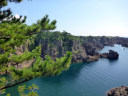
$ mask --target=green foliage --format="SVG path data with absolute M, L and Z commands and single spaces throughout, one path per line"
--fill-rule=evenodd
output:
M 41 46 L 36 47 L 33 51 L 32 49 L 32 52 L 25 51 L 27 52 L 25 52 L 21 55 L 14 55 L 9 58 L 9 61 L 12 62 L 16 63 L 20 63 L 24 61 L 36 58 L 40 56 L 41 54 Z M 12 65 L 9 69 L 14 80 L 18 80 L 24 78 L 22 79 L 27 79 L 28 80 L 34 77 L 34 71 L 33 73 L 32 68 L 23 68 L 22 70 L 18 70 L 14 67 Z
M 36 90 L 40 88 L 34 84 L 30 85 L 32 86 L 26 87 L 26 85 L 20 86 L 18 86 L 18 89 L 20 96 L 39 96 L 36 91 Z M 25 90 L 28 90 L 30 92 L 28 94 L 24 93 Z
M 54 30 L 56 27 L 56 22 L 58 21 L 54 20 L 50 22 L 50 18 L 49 20 L 48 15 L 45 16 L 40 20 L 37 21 L 37 24 L 33 24 L 36 25 L 40 26 L 42 32 L 43 31 L 50 30 Z
M 2 77 L 1 79 L 0 77 L 0 88 L 6 87 L 5 86 L 6 82 L 6 78 Z M 5 89 L 1 89 L 0 91 L 0 95 L 5 93 Z
M 24 90 L 26 89 L 26 85 L 21 85 L 23 86 L 18 86 L 18 91 L 21 96 L 24 96 L 25 95 Z
M 32 68 L 23 68 L 21 72 L 22 72 L 21 76 L 19 73 L 19 77 L 22 79 L 23 77 L 25 80 L 29 80 L 35 77 L 35 73 L 33 72 Z M 17 73 L 16 75 L 18 75 Z
M 8 70 L 8 67 L 4 65 L 1 69 L 0 72 L 4 72 Z
M 11 62 L 18 63 L 22 63 L 24 61 L 30 60 L 36 58 L 36 57 L 41 55 L 41 46 L 36 47 L 33 51 L 32 49 L 32 52 L 28 51 L 26 51 L 21 55 L 17 55 L 13 54 L 13 55 L 9 57 L 9 61 Z
M 36 58 L 41 55 L 41 45 L 40 45 L 33 50 L 32 51 L 33 54 L 35 58 Z
M 41 41 L 39 40 L 47 39 L 48 42 L 54 42 L 58 40 L 62 40 L 66 41 L 70 40 L 71 41 L 75 39 L 73 36 L 65 32 L 61 33 L 59 32 L 55 32 L 55 34 L 53 34 L 50 32 L 48 31 L 54 30 L 56 27 L 56 20 L 54 20 L 50 22 L 50 20 L 47 15 L 40 20 L 37 21 L 37 23 L 30 26 L 22 23 L 26 20 L 26 16 L 25 18 L 22 22 L 21 20 L 22 16 L 18 19 L 14 17 L 13 17 L 12 13 L 10 9 L 9 9 L 7 10 L 0 11 L 0 50 L 3 50 L 3 52 L 4 53 L 0 54 L 0 63 L 1 71 L 5 71 L 7 70 L 9 71 L 11 76 L 12 76 L 12 82 L 9 82 L 9 84 L 11 83 L 13 84 L 20 81 L 25 80 L 29 80 L 36 77 L 43 76 L 53 76 L 58 75 L 63 71 L 68 69 L 71 63 L 71 59 L 72 55 L 71 52 L 67 52 L 64 57 L 58 58 L 54 61 L 51 57 L 47 55 L 43 61 L 41 57 L 40 58 L 41 52 L 41 45 L 37 44 L 34 43 L 38 42 L 37 43 Z M 11 65 L 16 64 L 22 63 L 24 61 L 30 60 L 32 59 L 36 60 L 35 61 L 32 67 L 26 68 L 20 69 L 22 70 L 18 70 L 13 66 L 11 66 L 8 70 L 7 65 L 9 63 L 11 63 Z M 31 49 L 22 53 L 21 55 L 17 55 L 16 52 L 15 48 L 21 45 L 26 41 L 29 42 Z M 37 93 L 33 90 L 38 87 L 34 86 L 36 85 L 33 85 L 27 89 L 33 91 L 26 95 L 24 92 L 24 91 L 26 88 L 26 86 L 19 87 L 19 92 L 21 95 L 30 96 L 37 96 Z M 1 2 L 0 0 L 0 5 L 3 7 L 7 5 L 8 2 L 13 2 L 18 3 L 22 1 L 22 0 L 4 0 Z M 53 46 L 54 45 L 53 43 L 49 46 Z M 9 21 L 10 17 L 12 19 Z M 39 46 L 39 47 L 35 47 L 37 46 Z M 5 21 L 3 20 L 6 19 Z M 49 38 L 52 37 L 54 38 Z M 57 35 L 57 39 L 56 37 Z
M 5 54 L 0 54 L 0 64 L 6 64 L 8 61 L 9 53 L 6 52 Z
M 5 78 L 1 78 L 0 81 L 0 88 L 3 88 L 7 82 L 8 85 L 9 84 L 13 84 L 23 80 L 29 80 L 36 77 L 43 76 L 53 76 L 58 75 L 63 71 L 68 69 L 71 63 L 71 59 L 72 55 L 71 52 L 67 52 L 64 57 L 58 58 L 54 61 L 51 57 L 47 55 L 43 61 L 41 57 L 40 58 L 41 52 L 41 45 L 37 44 L 38 45 L 34 44 L 35 42 L 39 42 L 40 39 L 47 39 L 48 42 L 51 42 L 55 40 L 68 39 L 71 37 L 70 40 L 74 39 L 74 37 L 69 34 L 63 34 L 63 36 L 61 36 L 60 32 L 56 32 L 56 34 L 52 34 L 52 33 L 48 31 L 54 30 L 56 27 L 56 20 L 54 20 L 50 22 L 50 20 L 47 15 L 40 20 L 37 21 L 37 23 L 30 26 L 23 24 L 25 22 L 26 18 L 25 16 L 23 20 L 21 15 L 20 18 L 18 18 L 14 17 L 10 9 L 6 9 L 8 10 L 0 10 L 0 55 L 0 71 L 9 71 L 12 77 L 9 83 L 8 82 Z M 38 96 L 37 92 L 35 90 L 39 88 L 35 85 L 33 85 L 26 88 L 26 86 L 22 86 L 18 87 L 19 92 L 20 94 L 20 96 Z M 9 62 L 11 65 L 16 64 L 23 63 L 21 62 L 29 60 L 34 58 L 35 62 L 32 67 L 26 68 L 20 69 L 22 70 L 18 70 L 13 66 L 7 68 Z M 21 45 L 27 41 L 28 41 L 30 45 L 32 45 L 31 49 L 27 51 L 23 52 L 23 54 L 19 55 L 16 54 L 16 52 L 15 48 Z M 23 0 L 1 0 L 0 3 L 0 9 L 5 6 L 7 6 L 8 2 L 13 2 L 18 3 L 22 1 Z M 29 90 L 29 93 L 27 94 L 24 93 L 25 89 Z M 6 91 L 4 90 L 0 90 L 0 93 L 2 94 Z M 55 38 L 50 38 L 48 37 L 52 36 Z M 7 94 L 7 96 L 10 96 L 10 94 Z M 44 36 L 41 35 L 44 34 Z M 37 46 L 39 46 L 39 47 L 35 47 Z M 3 52 L 1 52 L 2 49 Z M 58 36 L 57 38 L 55 37 Z
M 17 56 L 16 52 L 15 48 L 19 46 L 25 42 L 26 41 L 32 42 L 32 44 L 36 42 L 32 40 L 35 39 L 36 35 L 41 35 L 39 34 L 45 31 L 43 30 L 51 30 L 55 29 L 55 27 L 56 21 L 48 22 L 50 21 L 48 17 L 48 15 L 41 20 L 39 24 L 37 24 L 29 26 L 20 22 L 16 23 L 10 23 L 4 22 L 0 23 L 0 51 L 3 50 L 2 54 L 0 54 L 0 67 L 1 67 L 0 71 L 4 71 L 8 70 L 13 78 L 12 82 L 17 81 L 21 79 L 22 80 L 29 80 L 35 77 L 41 76 L 42 74 L 42 72 L 35 72 L 33 68 L 34 67 L 27 68 L 21 69 L 23 70 L 18 70 L 12 66 L 8 69 L 7 66 L 8 63 L 11 63 L 11 65 L 15 64 L 19 65 L 18 64 L 31 59 L 35 59 L 35 60 L 39 58 L 41 54 L 41 45 L 34 45 L 33 49 L 32 47 L 31 49 L 33 50 L 29 50 L 22 53 L 24 54 L 18 55 Z M 36 47 L 36 46 L 40 46 L 38 47 Z
M 38 95 L 36 90 L 40 88 L 36 85 L 34 84 L 33 84 L 30 86 L 26 87 L 26 85 L 18 86 L 18 89 L 17 87 L 19 94 L 19 96 L 40 96 Z M 5 78 L 1 78 L 0 81 L 0 88 L 2 88 L 3 82 L 4 84 L 6 80 L 5 79 Z M 5 93 L 5 89 L 1 90 L 0 91 L 0 95 Z M 8 92 L 6 96 L 11 96 Z M 27 93 L 25 92 L 23 91 L 27 91 Z M 2 82 L 2 83 L 1 84 L 1 82 Z
M 28 26 L 24 24 L 20 23 L 12 23 L 14 24 L 7 23 L 3 23 L 1 24 L 0 25 L 0 48 L 4 49 L 6 51 L 11 51 L 9 50 L 14 49 L 15 46 L 19 46 L 20 45 L 31 35 L 35 33 L 34 31 L 33 33 L 33 30 L 37 30 L 35 31 L 38 32 L 38 28 L 35 26 L 36 27 L 30 26 Z
M 70 66 L 72 57 L 72 53 L 71 52 L 67 52 L 65 56 L 60 58 L 57 58 L 56 61 L 52 60 L 52 58 L 51 57 L 47 55 L 45 60 L 42 62 L 42 58 L 39 56 L 37 57 L 35 62 L 32 67 L 28 68 L 24 68 L 21 70 L 20 70 L 14 69 L 16 68 L 12 66 L 10 67 L 11 75 L 14 81 L 15 79 L 15 81 L 22 80 L 29 80 L 36 77 L 45 76 L 52 76 L 59 75 L 62 71 L 67 70 Z
M 9 57 L 9 61 L 11 62 L 18 63 L 23 63 L 21 62 L 29 60 L 33 58 L 33 56 L 32 52 L 26 51 L 21 55 L 16 55 L 14 54 L 13 56 Z
M 6 96 L 11 96 L 8 92 Z
M 3 6 L 7 6 L 8 2 L 13 2 L 18 3 L 22 1 L 23 0 L 0 0 L 0 6 L 5 7 Z
M 12 66 L 14 64 L 22 63 L 22 62 L 30 60 L 35 59 L 39 56 L 41 55 L 41 45 L 32 50 L 32 52 L 28 51 L 26 51 L 22 54 L 20 55 L 12 54 L 10 57 L 8 52 L 4 53 L 6 54 L 0 54 L 0 72 L 6 72 L 4 71 L 8 70 L 8 68 L 7 63 L 11 62 Z M 10 69 L 12 68 L 11 66 Z
M 11 66 L 10 68 L 9 66 L 9 71 L 11 72 L 12 80 L 15 81 L 16 81 L 20 79 L 21 79 L 21 77 L 23 73 L 23 71 L 19 70 L 18 71 L 15 67 Z M 11 82 L 13 83 L 15 82 Z
M 51 30 L 55 29 L 55 27 L 56 21 L 52 21 L 50 24 L 49 20 L 50 21 L 48 17 L 49 16 L 46 16 L 42 19 L 41 20 L 39 24 L 37 24 L 29 26 L 25 24 L 19 22 L 17 23 L 11 23 L 3 22 L 5 23 L 0 23 L 0 51 L 3 50 L 2 54 L 0 54 L 0 65 L 3 64 L 9 63 L 8 62 L 8 58 L 6 57 L 10 57 L 9 60 L 10 61 L 12 61 L 16 63 L 20 63 L 24 61 L 25 60 L 33 58 L 33 53 L 34 52 L 34 56 L 35 55 L 39 55 L 41 53 L 37 52 L 37 53 L 33 50 L 36 46 L 39 46 L 33 43 L 35 43 L 37 42 L 32 40 L 35 39 L 36 35 L 40 35 L 40 33 L 41 33 L 45 30 Z M 31 47 L 30 51 L 32 51 L 33 49 L 32 53 L 28 51 L 25 51 L 22 55 L 21 57 L 21 55 L 17 56 L 15 53 L 15 47 L 19 46 L 25 42 L 28 41 L 29 41 L 30 45 L 31 45 L 34 44 L 33 47 L 31 46 L 29 46 L 29 48 Z M 38 51 L 42 52 L 39 50 L 38 50 Z M 45 27 L 40 27 L 43 26 Z M 54 29 L 53 27 L 54 25 Z M 11 58 L 10 56 L 11 54 Z M 47 27 L 48 26 L 50 27 Z M 36 56 L 35 57 L 36 59 Z
M 67 53 L 64 57 L 58 58 L 57 57 L 56 61 L 52 60 L 52 58 L 51 57 L 47 55 L 45 60 L 42 62 L 41 63 L 41 58 L 37 60 L 38 61 L 34 63 L 34 68 L 33 66 L 34 70 L 36 70 L 37 73 L 38 71 L 42 73 L 43 76 L 53 76 L 58 75 L 63 71 L 68 69 L 71 63 L 71 56 L 72 56 L 70 52 L 67 52 Z M 37 64 L 40 60 L 41 64 L 40 62 L 37 66 Z
M 29 86 L 28 89 L 32 91 L 39 89 L 39 87 L 34 84 L 31 85 L 33 86 Z
M 71 63 L 71 60 L 72 56 L 71 52 L 67 52 L 65 56 L 60 58 L 57 58 L 54 62 L 54 59 L 53 61 L 51 57 L 47 55 L 44 61 L 42 63 L 42 60 L 39 56 L 38 58 L 34 64 L 33 66 L 33 70 L 36 72 L 41 72 L 43 76 L 53 76 L 58 75 L 63 71 L 68 69 Z

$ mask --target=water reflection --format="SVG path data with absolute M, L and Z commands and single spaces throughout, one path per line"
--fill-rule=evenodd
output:
M 73 80 L 78 77 L 80 72 L 83 67 L 84 69 L 85 63 L 81 63 L 77 64 L 79 63 L 75 63 L 73 64 L 72 64 L 69 70 L 65 71 L 61 74 L 58 76 L 53 77 L 49 77 L 41 78 L 47 82 L 52 82 L 50 81 L 55 82 L 59 83 L 57 82 L 63 82 L 68 80 L 72 80 L 73 78 Z M 52 80 L 51 81 L 51 79 L 52 79 Z
M 108 59 L 110 65 L 116 64 L 118 62 L 118 58 L 117 60 L 112 60 Z

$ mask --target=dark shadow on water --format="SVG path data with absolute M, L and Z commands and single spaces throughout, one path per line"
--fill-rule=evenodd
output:
M 65 71 L 61 74 L 59 76 L 49 77 L 44 77 L 40 78 L 44 80 L 42 81 L 49 82 L 55 82 L 53 83 L 58 82 L 62 82 L 66 81 L 73 80 L 78 77 L 82 69 L 87 66 L 90 67 L 95 65 L 95 62 L 91 62 L 93 63 L 73 63 L 70 68 L 66 71 Z
M 114 63 L 114 65 L 118 63 L 119 61 L 119 59 L 113 60 L 108 59 L 109 63 L 109 65 L 113 65 Z
M 65 71 L 61 74 L 59 76 L 49 77 L 44 77 L 40 78 L 46 81 L 51 82 L 51 81 L 54 82 L 58 82 L 62 81 L 62 82 L 66 80 L 67 80 L 71 79 L 69 80 L 74 79 L 79 76 L 79 74 L 81 70 L 85 65 L 84 63 L 78 63 L 80 64 L 73 63 L 75 64 L 72 64 L 70 68 L 66 71 Z

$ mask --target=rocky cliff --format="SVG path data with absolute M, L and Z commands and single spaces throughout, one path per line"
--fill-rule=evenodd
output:
M 66 32 L 61 33 L 59 32 L 52 32 L 54 33 L 48 32 L 50 33 L 44 33 L 40 35 L 36 41 L 36 42 L 40 43 L 36 45 L 42 44 L 41 45 L 41 50 L 42 58 L 46 57 L 44 56 L 46 55 L 50 55 L 53 59 L 58 58 L 62 56 L 67 52 L 65 51 L 71 51 L 73 53 L 72 62 L 89 62 L 98 60 L 101 57 L 100 54 L 96 51 L 100 50 L 106 46 L 113 46 L 115 44 L 119 44 L 125 47 L 128 47 L 128 38 L 116 37 L 107 37 L 103 36 L 99 37 L 100 36 L 95 37 L 89 36 L 86 37 L 82 36 L 74 36 Z M 110 53 L 108 59 L 113 58 L 110 56 L 115 56 L 111 54 Z
M 117 37 L 113 37 L 97 36 L 98 37 L 90 36 L 74 36 L 66 32 L 44 32 L 36 36 L 32 37 L 23 44 L 20 46 L 15 48 L 16 50 L 15 56 L 16 55 L 22 55 L 26 50 L 30 52 L 38 46 L 41 45 L 41 54 L 42 60 L 46 58 L 45 57 L 46 55 L 50 55 L 52 58 L 54 60 L 63 56 L 65 55 L 67 51 L 71 51 L 73 55 L 72 56 L 72 63 L 77 62 L 90 62 L 94 61 L 99 60 L 99 58 L 117 59 L 119 55 L 118 54 L 117 52 L 111 51 L 109 52 L 111 53 L 104 53 L 102 54 L 98 53 L 98 50 L 100 50 L 106 46 L 112 46 L 115 44 L 119 44 L 125 47 L 128 47 L 128 38 Z M 28 59 L 27 60 L 18 64 L 17 63 L 14 65 L 17 69 L 21 69 L 25 67 L 31 67 L 34 61 L 33 59 L 32 61 Z M 0 50 L 0 54 L 3 54 L 4 51 L 1 48 Z M 6 66 L 8 67 L 11 65 L 13 65 L 10 63 Z
M 71 51 L 73 53 L 72 62 L 89 62 L 98 60 L 101 57 L 108 58 L 110 57 L 111 58 L 109 53 L 109 57 L 108 57 L 104 57 L 107 56 L 107 52 L 106 54 L 100 54 L 99 55 L 98 50 L 100 50 L 106 46 L 113 46 L 115 44 L 119 44 L 123 46 L 124 47 L 128 47 L 128 38 L 118 37 L 114 37 L 96 36 L 74 36 L 66 32 L 42 32 L 44 33 L 40 34 L 39 35 L 32 38 L 26 42 L 26 45 L 21 45 L 21 46 L 16 48 L 16 53 L 17 55 L 21 55 L 24 51 L 28 50 L 30 51 L 36 47 L 36 46 L 41 45 L 41 57 L 44 58 L 46 54 L 47 55 L 50 55 L 55 61 L 55 58 L 58 58 L 62 56 L 67 52 L 65 51 Z M 0 51 L 1 55 L 3 52 L 3 51 L 1 48 Z M 114 55 L 110 55 L 112 56 L 114 56 Z

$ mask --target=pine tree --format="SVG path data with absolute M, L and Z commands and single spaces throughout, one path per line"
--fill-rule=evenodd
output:
M 17 85 L 20 80 L 23 82 L 30 79 L 41 76 L 54 76 L 59 74 L 63 71 L 68 69 L 70 65 L 71 61 L 72 54 L 69 52 L 67 52 L 65 56 L 59 59 L 59 58 L 54 61 L 50 56 L 46 56 L 46 61 L 45 59 L 42 63 L 41 52 L 41 46 L 35 46 L 33 50 L 32 48 L 32 51 L 26 51 L 20 55 L 17 55 L 16 52 L 15 47 L 18 47 L 33 36 L 37 36 L 37 37 L 41 34 L 39 33 L 43 33 L 47 32 L 46 40 L 49 41 L 49 34 L 48 36 L 49 31 L 54 30 L 56 27 L 56 20 L 54 20 L 50 22 L 50 20 L 47 15 L 40 20 L 36 21 L 38 22 L 30 26 L 24 24 L 26 17 L 22 20 L 21 21 L 22 17 L 21 15 L 20 18 L 15 18 L 12 14 L 11 10 L 9 9 L 5 10 L 1 10 L 5 5 L 6 7 L 8 2 L 13 2 L 18 3 L 22 1 L 23 0 L 0 0 L 0 71 L 6 71 L 10 72 L 10 76 L 12 77 L 10 81 L 7 85 L 10 84 L 15 85 L 16 83 Z M 20 70 L 19 70 L 14 67 L 14 62 L 17 66 L 20 62 L 21 63 L 26 60 L 29 60 L 34 58 L 35 62 L 32 66 L 28 68 L 24 68 Z M 0 89 L 4 88 L 6 86 L 1 84 Z M 9 62 L 12 66 L 8 68 L 8 66 Z M 0 83 L 1 82 L 5 82 L 4 78 L 3 81 L 0 79 Z M 31 94 L 37 94 L 35 93 L 31 93 L 27 96 L 31 96 Z M 4 92 L 4 89 L 3 91 L 1 90 L 1 92 Z
M 14 23 L 19 22 L 24 23 L 26 20 L 26 16 L 22 17 L 21 15 L 20 18 L 16 18 L 16 17 L 12 15 L 12 11 L 10 9 L 2 10 L 3 7 L 7 6 L 9 2 L 13 2 L 18 3 L 22 1 L 23 0 L 0 0 L 0 23 L 6 22 L 10 23 Z

